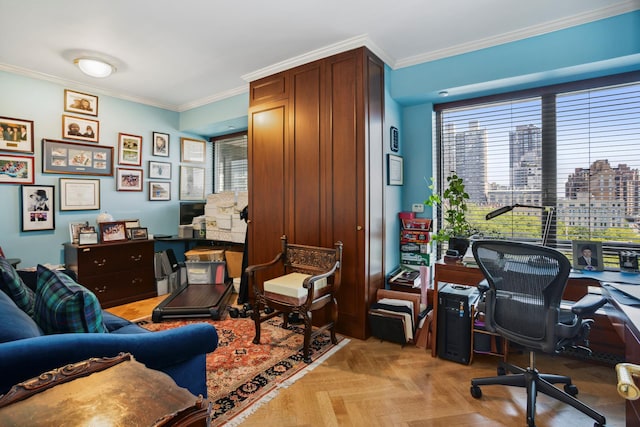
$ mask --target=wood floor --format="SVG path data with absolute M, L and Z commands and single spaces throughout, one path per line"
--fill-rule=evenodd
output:
M 331 357 L 290 386 L 280 390 L 276 397 L 258 409 L 242 423 L 242 427 L 261 426 L 435 426 L 452 427 L 465 426 L 488 427 L 525 425 L 526 401 L 524 389 L 500 386 L 484 386 L 482 399 L 474 399 L 469 392 L 471 378 L 496 375 L 497 357 L 477 355 L 470 366 L 431 357 L 429 352 L 409 345 L 405 347 L 371 338 L 365 341 L 354 339 Z M 625 402 L 616 392 L 616 375 L 613 367 L 595 364 L 564 357 L 552 357 L 540 355 L 537 359 L 537 367 L 542 372 L 571 375 L 579 390 L 578 398 L 607 417 L 607 426 L 625 426 Z M 593 426 L 593 421 L 575 409 L 542 395 L 538 395 L 536 423 L 539 427 Z M 107 310 L 128 319 L 135 319 L 150 315 L 153 308 L 166 297 L 159 297 Z M 524 367 L 529 358 L 524 355 L 510 355 L 510 361 Z

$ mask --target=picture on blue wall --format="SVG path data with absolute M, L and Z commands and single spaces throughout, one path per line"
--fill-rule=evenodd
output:
M 69 174 L 113 176 L 113 147 L 75 143 L 60 141 L 43 139 L 42 172 L 44 173 Z
M 34 153 L 33 121 L 4 117 L 0 117 L 0 150 L 25 153 Z
M 55 230 L 55 219 L 54 204 L 55 186 L 49 185 L 21 185 L 22 231 L 30 231 Z

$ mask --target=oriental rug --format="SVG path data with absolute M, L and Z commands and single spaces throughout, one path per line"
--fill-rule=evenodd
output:
M 232 426 L 240 424 L 242 420 L 274 397 L 281 388 L 289 386 L 350 341 L 338 335 L 338 344 L 332 346 L 328 332 L 318 335 L 312 340 L 311 349 L 312 364 L 305 364 L 302 350 L 304 329 L 297 325 L 290 325 L 285 329 L 280 318 L 274 318 L 262 324 L 260 346 L 252 343 L 255 333 L 253 320 L 246 318 L 227 319 L 216 321 L 207 319 L 167 321 L 160 323 L 141 322 L 141 326 L 152 331 L 165 330 L 196 322 L 207 322 L 215 326 L 219 336 L 218 348 L 206 357 L 208 398 L 212 403 L 212 426 Z

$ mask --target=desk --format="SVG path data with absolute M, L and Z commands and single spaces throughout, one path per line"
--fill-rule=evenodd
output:
M 609 314 L 612 325 L 623 341 L 625 346 L 625 360 L 627 363 L 640 364 L 640 307 L 635 307 L 623 304 L 612 294 L 605 288 L 603 288 L 603 293 L 616 310 L 610 310 Z M 634 401 L 626 400 L 626 426 L 635 426 L 640 425 L 640 401 Z
M 594 324 L 590 333 L 590 348 L 594 351 L 623 357 L 625 354 L 625 347 L 623 341 L 610 320 L 607 312 L 615 310 L 604 310 L 602 314 L 593 315 Z M 572 272 L 563 296 L 563 300 L 570 301 L 577 301 L 588 293 L 588 286 L 600 287 L 600 281 L 626 281 L 630 279 L 640 280 L 640 275 L 632 276 L 626 273 L 610 272 Z M 478 267 L 467 267 L 461 264 L 450 264 L 438 261 L 435 266 L 434 289 L 435 294 L 434 301 L 437 301 L 437 291 L 439 282 L 444 282 L 475 286 L 485 278 Z M 434 343 L 437 343 L 437 304 L 434 304 L 434 322 L 432 335 Z M 432 356 L 437 357 L 436 345 L 432 345 Z M 640 318 L 637 324 L 640 325 Z

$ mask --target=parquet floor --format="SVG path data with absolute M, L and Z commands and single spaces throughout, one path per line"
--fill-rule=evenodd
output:
M 257 410 L 242 423 L 242 427 L 263 426 L 423 426 L 444 427 L 473 426 L 478 427 L 525 426 L 526 400 L 524 389 L 499 386 L 484 386 L 482 399 L 472 399 L 469 390 L 470 378 L 495 375 L 498 358 L 490 356 L 476 355 L 472 365 L 468 366 L 432 357 L 429 352 L 409 345 L 405 347 L 371 338 L 365 341 L 355 339 L 313 370 L 287 388 L 281 389 L 277 396 Z M 606 416 L 608 427 L 620 427 L 625 425 L 625 402 L 616 392 L 616 375 L 613 367 L 595 364 L 564 357 L 540 356 L 536 357 L 539 371 L 571 375 L 579 390 L 578 398 Z M 592 420 L 571 407 L 553 400 L 544 395 L 538 395 L 536 422 L 539 427 L 572 427 L 593 426 Z M 139 318 L 149 314 L 164 296 L 110 309 L 112 313 L 131 319 Z M 515 354 L 510 356 L 510 362 L 525 366 L 528 356 Z

